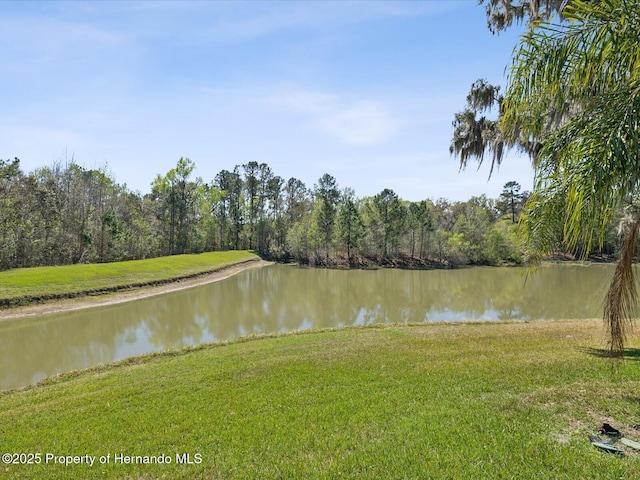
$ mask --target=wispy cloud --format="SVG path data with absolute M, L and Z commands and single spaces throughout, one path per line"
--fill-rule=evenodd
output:
M 42 18 L 11 15 L 0 19 L 0 41 L 6 46 L 11 46 L 16 53 L 27 53 L 36 52 L 40 55 L 52 55 L 69 54 L 69 50 L 76 51 L 85 51 L 89 48 L 121 46 L 125 40 L 124 36 L 114 31 L 84 22 L 80 22 L 51 18 Z
M 486 30 L 483 10 L 472 2 L 387 0 L 383 1 L 182 1 L 70 2 L 53 0 L 46 2 L 0 2 L 0 60 L 5 74 L 0 79 L 0 158 L 20 157 L 26 171 L 46 164 L 68 150 L 87 163 L 107 161 L 119 179 L 145 191 L 154 175 L 172 167 L 179 156 L 188 156 L 198 163 L 198 174 L 211 180 L 220 169 L 251 160 L 268 163 L 279 175 L 299 177 L 309 185 L 325 172 L 334 174 L 341 185 L 354 187 L 359 194 L 374 194 L 389 186 L 405 198 L 422 198 L 445 188 L 466 197 L 472 188 L 454 189 L 453 185 L 480 178 L 480 189 L 487 189 L 486 174 L 458 175 L 457 162 L 448 154 L 452 114 L 460 108 L 471 82 L 497 61 L 499 76 L 514 44 L 498 55 L 495 41 Z M 459 53 L 473 51 L 472 59 Z M 454 33 L 448 25 L 461 26 Z
M 402 125 L 402 121 L 396 118 L 379 102 L 367 99 L 348 99 L 335 95 L 311 91 L 294 90 L 286 93 L 282 93 L 271 98 L 271 102 L 283 109 L 302 115 L 309 126 L 345 144 L 360 146 L 365 146 L 383 143 L 391 138 Z
M 177 26 L 185 17 L 190 20 L 189 34 L 201 41 L 232 42 L 252 40 L 287 30 L 303 29 L 307 30 L 314 29 L 323 30 L 389 17 L 405 17 L 434 14 L 457 7 L 454 2 L 419 2 L 398 0 L 391 2 L 371 2 L 351 1 L 331 2 L 329 6 L 326 1 L 311 1 L 297 2 L 287 1 L 251 2 L 220 1 L 212 2 L 179 2 L 163 1 L 125 2 L 119 7 L 132 15 L 153 15 L 159 33 L 170 36 L 176 30 L 164 28 L 168 22 Z M 194 13 L 199 16 L 199 21 L 193 24 Z
M 359 145 L 367 145 L 381 143 L 385 141 L 393 135 L 400 125 L 399 121 L 395 119 L 378 104 L 369 100 L 363 100 L 336 108 L 328 114 L 318 119 L 317 123 L 322 129 L 348 144 Z

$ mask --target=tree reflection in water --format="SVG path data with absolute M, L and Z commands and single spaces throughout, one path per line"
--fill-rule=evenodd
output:
M 543 267 L 525 282 L 524 270 L 519 268 L 475 267 L 450 270 L 333 270 L 275 265 L 259 269 L 252 269 L 216 283 L 117 305 L 0 322 L 0 388 L 5 389 L 28 384 L 58 373 L 110 362 L 145 353 L 232 338 L 243 335 L 304 329 L 390 322 L 530 320 L 535 319 L 592 318 L 601 316 L 601 304 L 613 267 L 608 265 L 551 265 Z M 600 292 L 600 295 L 584 298 L 584 292 Z

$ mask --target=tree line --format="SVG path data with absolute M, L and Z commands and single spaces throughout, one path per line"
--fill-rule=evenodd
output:
M 372 196 L 359 198 L 352 188 L 340 188 L 334 176 L 325 173 L 311 188 L 296 178 L 285 179 L 275 174 L 266 163 L 251 162 L 221 171 L 208 183 L 194 175 L 196 164 L 187 158 L 180 158 L 175 167 L 155 178 L 148 193 L 133 192 L 115 180 L 106 167 L 87 169 L 72 160 L 24 173 L 17 159 L 0 161 L 0 268 L 118 261 L 167 255 L 231 249 L 251 249 L 272 259 L 316 265 L 388 263 L 449 265 L 519 263 L 523 257 L 516 238 L 517 221 L 528 194 L 515 182 L 508 182 L 499 198 L 475 197 L 461 203 L 444 200 L 403 201 L 391 188 Z M 606 244 L 612 254 L 616 246 Z

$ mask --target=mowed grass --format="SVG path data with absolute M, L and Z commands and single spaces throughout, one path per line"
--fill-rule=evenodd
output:
M 53 296 L 124 287 L 131 285 L 149 284 L 211 271 L 240 262 L 260 258 L 250 251 L 224 251 L 198 254 L 169 256 L 150 259 L 98 264 L 81 264 L 62 266 L 15 269 L 0 272 L 0 299 L 41 298 Z
M 639 357 L 633 343 L 625 362 L 615 362 L 603 357 L 600 321 L 560 321 L 502 324 L 434 324 L 357 327 L 234 341 L 226 344 L 150 356 L 66 376 L 32 388 L 0 394 L 0 453 L 41 453 L 41 464 L 0 466 L 5 478 L 187 479 L 308 478 L 559 479 L 640 478 L 640 456 L 629 449 L 623 458 L 599 452 L 586 439 L 605 421 L 619 428 L 629 438 L 640 439 L 640 371 Z M 45 461 L 45 455 L 95 455 L 95 465 L 58 465 Z M 169 464 L 115 464 L 116 455 L 171 458 Z

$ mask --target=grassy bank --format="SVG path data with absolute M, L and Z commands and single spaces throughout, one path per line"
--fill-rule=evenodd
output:
M 236 342 L 174 354 L 161 354 L 67 376 L 34 388 L 0 394 L 1 453 L 40 453 L 40 464 L 0 466 L 6 478 L 241 478 L 417 478 L 458 479 L 639 478 L 640 457 L 631 451 L 621 458 L 599 452 L 586 440 L 604 421 L 614 424 L 630 438 L 638 439 L 640 371 L 636 349 L 621 365 L 602 357 L 602 332 L 598 320 L 523 323 L 393 326 L 353 328 Z M 93 456 L 96 464 L 59 465 L 48 454 L 58 456 Z M 171 463 L 126 464 L 126 457 L 133 461 L 171 459 Z
M 258 259 L 257 255 L 247 251 L 225 251 L 198 254 L 170 256 L 150 259 L 98 264 L 80 264 L 63 266 L 16 269 L 0 272 L 0 306 L 21 305 L 58 298 L 68 298 L 93 293 L 108 292 L 126 288 L 158 284 L 176 279 L 182 279 L 217 270 L 238 263 Z

